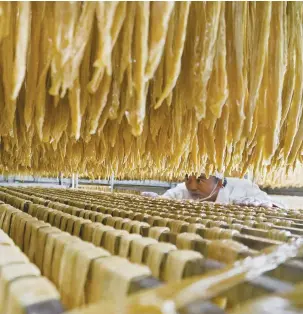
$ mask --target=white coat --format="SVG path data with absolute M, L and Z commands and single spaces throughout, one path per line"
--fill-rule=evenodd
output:
M 284 204 L 271 199 L 269 195 L 261 190 L 258 186 L 251 181 L 247 179 L 230 178 L 226 178 L 227 183 L 226 186 L 221 188 L 217 196 L 216 203 L 227 204 L 237 204 L 253 206 L 258 206 L 271 207 L 274 205 L 281 208 L 287 208 Z M 161 197 L 166 198 L 182 200 L 188 200 L 193 199 L 192 195 L 187 189 L 185 183 L 181 183 L 175 187 L 165 192 Z M 145 192 L 141 195 L 157 197 L 158 195 L 154 193 Z

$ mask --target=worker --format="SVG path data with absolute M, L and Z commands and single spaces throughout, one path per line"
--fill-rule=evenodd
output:
M 248 179 L 230 178 L 221 178 L 217 176 L 213 176 L 207 177 L 203 174 L 197 177 L 193 174 L 190 176 L 186 175 L 184 182 L 167 191 L 161 196 L 152 192 L 143 192 L 142 196 L 158 197 L 182 200 L 193 200 L 214 202 L 224 204 L 233 204 L 251 206 L 273 207 L 286 208 L 285 205 L 270 198 L 267 193 L 263 192 L 257 185 Z

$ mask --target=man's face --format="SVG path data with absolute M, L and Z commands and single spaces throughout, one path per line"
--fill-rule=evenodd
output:
M 185 181 L 186 187 L 192 196 L 192 197 L 197 199 L 200 198 L 205 198 L 209 196 L 212 192 L 216 185 L 216 183 L 213 177 L 205 178 L 207 177 L 203 174 L 199 175 L 201 176 L 196 177 L 195 175 L 187 176 L 186 175 Z

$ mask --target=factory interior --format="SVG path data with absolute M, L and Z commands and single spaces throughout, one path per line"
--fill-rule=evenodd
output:
M 2 1 L 0 8 L 0 314 L 303 314 L 303 2 L 287 1 L 44 1 Z

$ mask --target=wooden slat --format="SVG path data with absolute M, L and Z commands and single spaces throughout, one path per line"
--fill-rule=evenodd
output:
M 60 314 L 64 312 L 64 310 L 61 304 L 58 300 L 50 300 L 42 302 L 34 304 L 33 304 L 25 308 L 25 313 L 28 314 Z
M 164 283 L 155 278 L 151 276 L 142 276 L 144 277 L 140 277 L 132 279 L 129 286 L 128 294 L 136 293 L 137 292 L 141 290 L 155 288 L 163 284 Z
M 197 301 L 192 303 L 185 307 L 178 310 L 178 313 L 181 314 L 222 314 L 226 313 L 225 311 L 221 309 L 216 305 L 209 301 L 198 301 L 200 300 Z
M 245 234 L 257 237 L 260 237 L 267 238 L 268 232 L 269 231 L 255 228 L 246 227 L 244 226 L 241 230 L 241 234 Z
M 274 225 L 273 227 L 274 229 L 283 230 L 289 231 L 293 234 L 294 234 L 298 235 L 303 236 L 303 229 L 295 228 L 291 227 L 287 227 L 277 226 Z
M 232 287 L 225 291 L 220 294 L 219 297 L 226 297 L 228 301 L 228 307 L 233 307 L 238 304 L 249 300 L 255 298 L 272 293 L 276 293 L 292 291 L 293 287 L 292 285 L 286 282 L 264 275 L 249 281 L 244 282 Z
M 303 282 L 303 261 L 302 261 L 294 259 L 292 260 L 286 261 L 285 263 L 279 266 L 275 269 L 267 273 L 265 273 L 269 276 L 274 277 L 278 279 L 282 277 L 284 281 L 292 282 L 291 283 L 295 284 L 301 282 Z
M 269 239 L 265 239 L 258 237 L 248 235 L 238 234 L 234 236 L 233 235 L 233 240 L 237 241 L 245 245 L 254 250 L 261 250 L 269 246 L 282 244 L 280 243 L 282 242 Z

